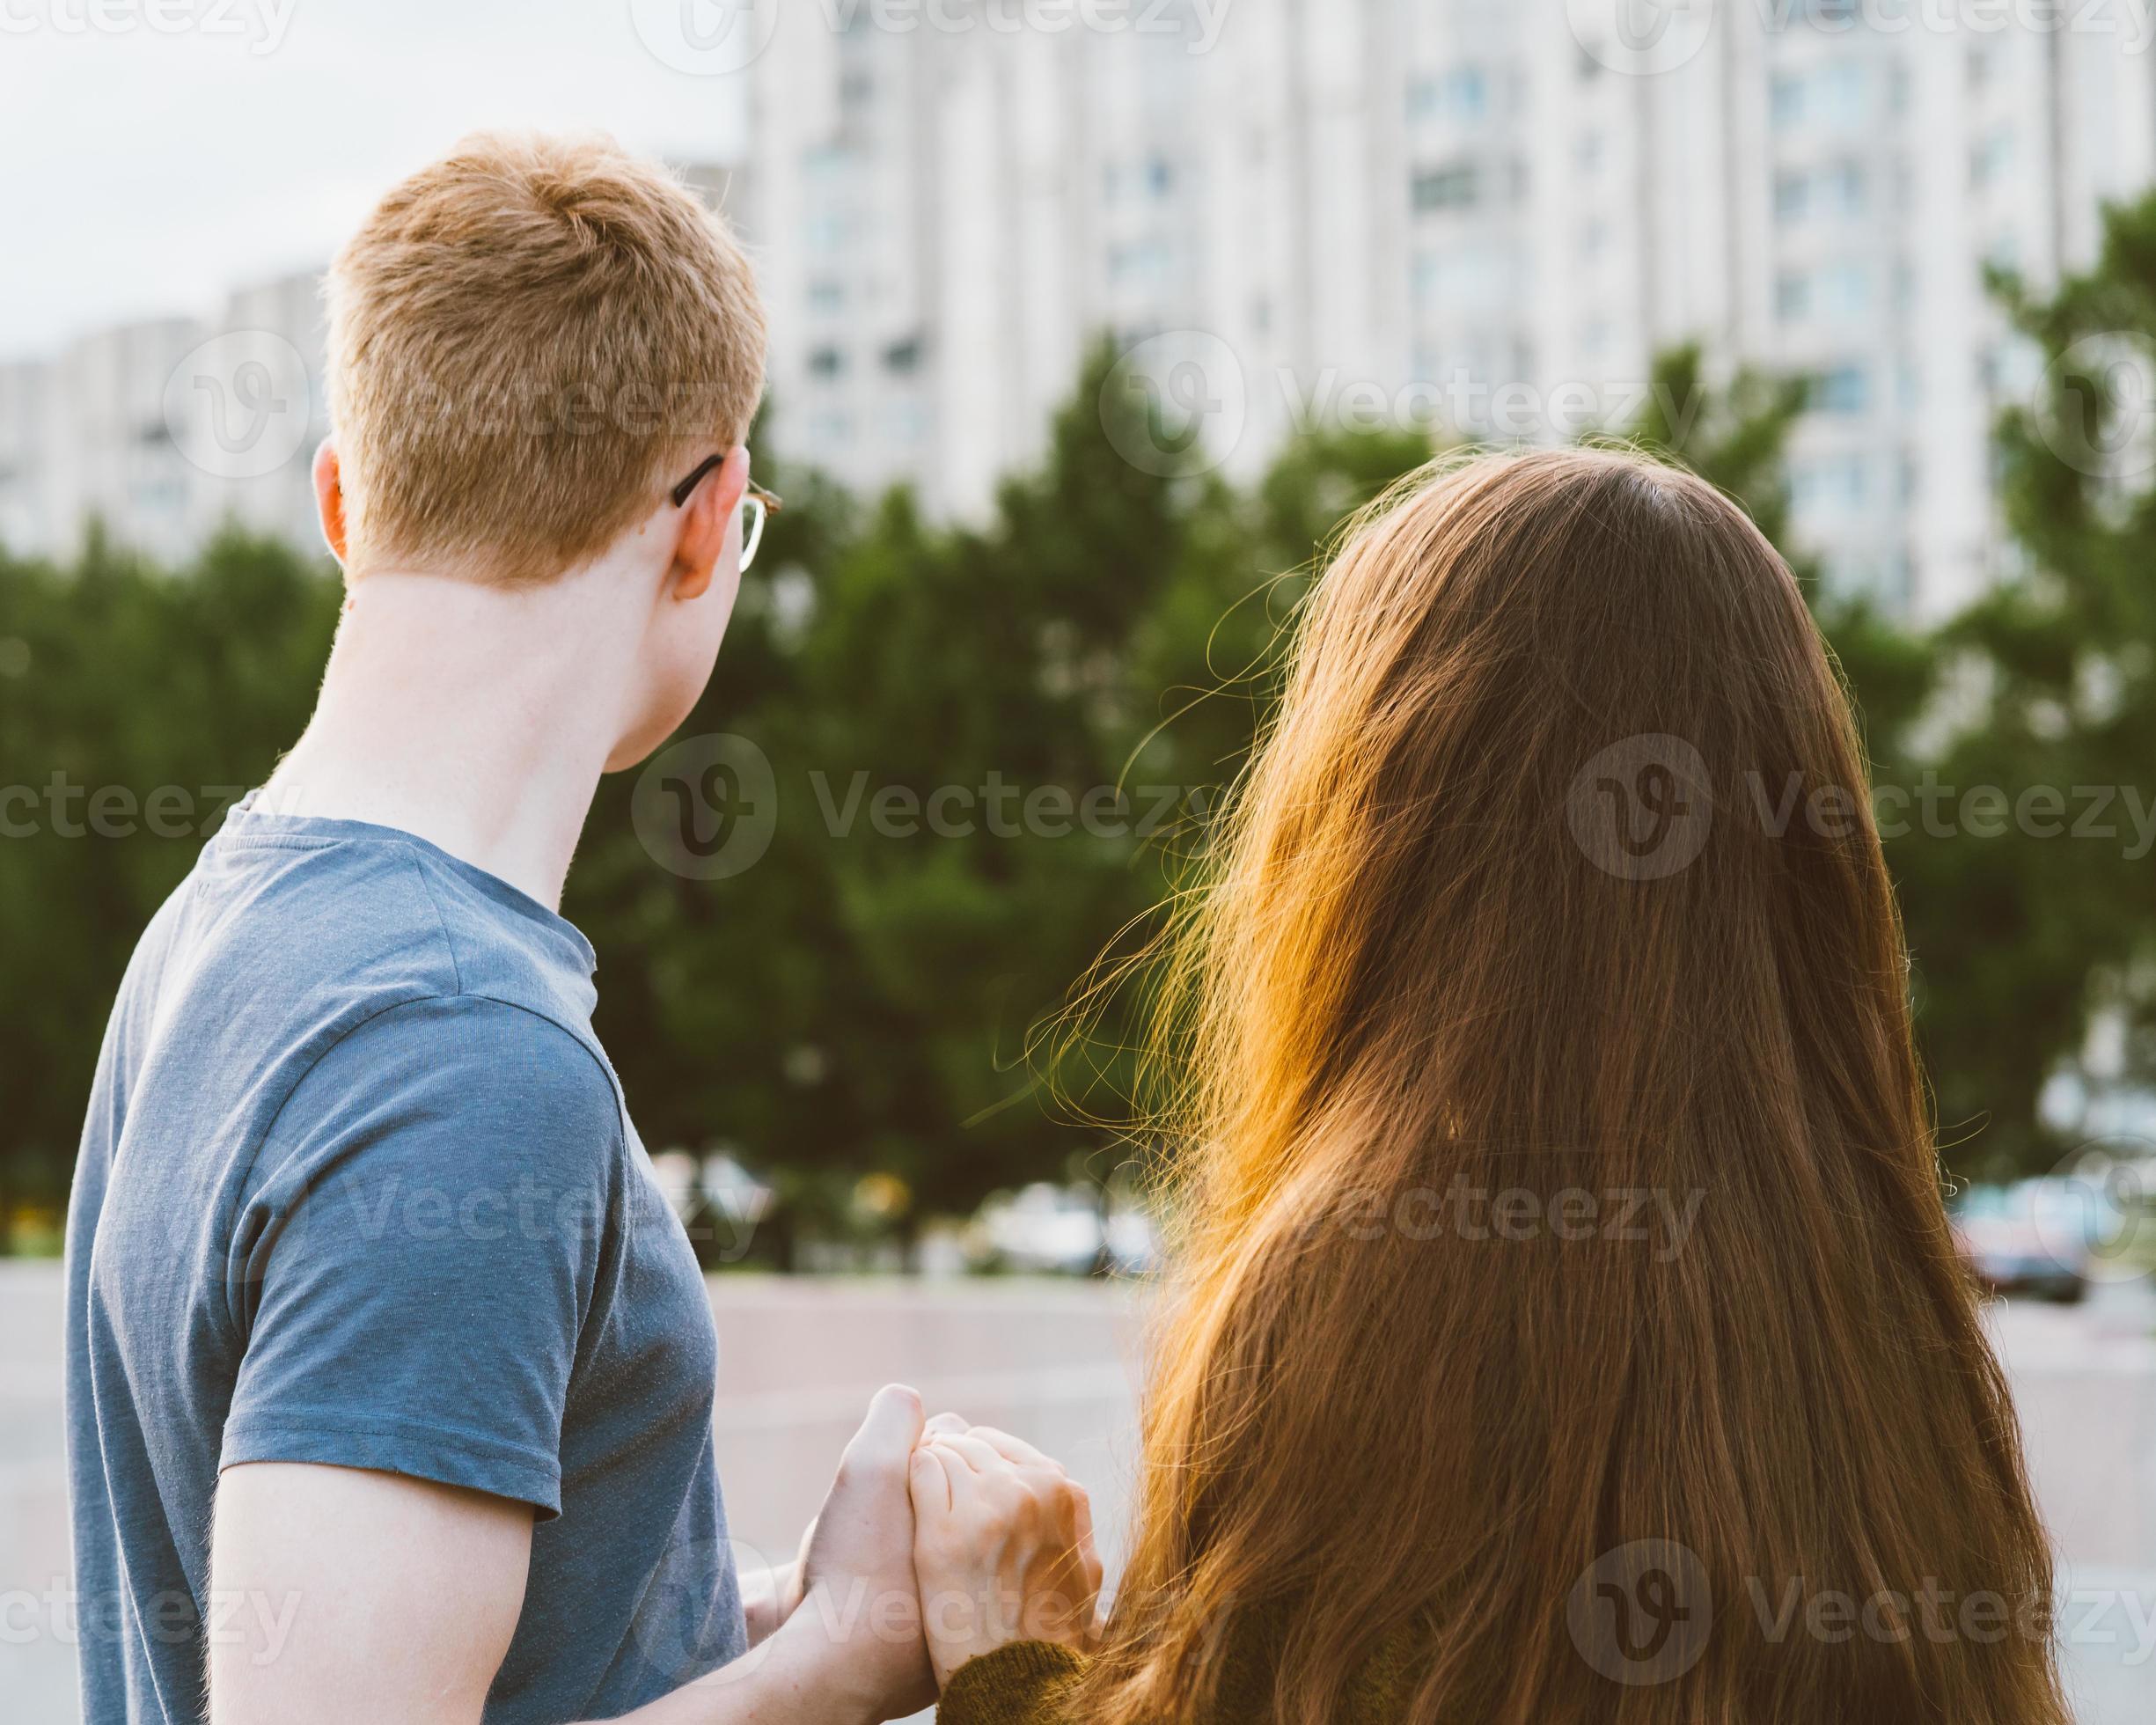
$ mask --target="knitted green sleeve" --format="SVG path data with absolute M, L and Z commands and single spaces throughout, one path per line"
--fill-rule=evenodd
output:
M 1069 1725 L 1065 1703 L 1083 1666 L 1082 1656 L 1061 1645 L 1040 1641 L 1023 1641 L 1005 1645 L 962 1666 L 943 1691 L 938 1708 L 939 1725 Z

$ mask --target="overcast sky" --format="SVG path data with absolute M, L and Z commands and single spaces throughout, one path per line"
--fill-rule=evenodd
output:
M 227 289 L 291 268 L 320 266 L 384 187 L 476 127 L 605 128 L 632 146 L 679 158 L 725 155 L 743 131 L 744 77 L 671 70 L 644 47 L 626 0 L 0 0 L 0 357 L 50 354 L 72 335 L 128 318 L 215 312 Z M 178 33 L 151 27 L 157 17 L 194 24 Z

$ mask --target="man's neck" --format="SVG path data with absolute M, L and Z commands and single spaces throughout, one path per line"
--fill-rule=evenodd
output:
M 444 576 L 382 571 L 358 582 L 340 628 L 312 722 L 265 788 L 264 804 L 274 813 L 360 820 L 407 831 L 500 877 L 548 907 L 558 907 L 574 848 L 620 725 L 634 662 L 634 617 L 586 571 L 540 587 L 511 591 Z

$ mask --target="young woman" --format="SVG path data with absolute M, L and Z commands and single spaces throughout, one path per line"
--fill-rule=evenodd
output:
M 1628 455 L 1568 451 L 1442 467 L 1403 488 L 1360 523 L 1308 603 L 1284 706 L 1242 789 L 1169 990 L 1184 1237 L 1148 1392 L 1138 1524 L 1115 1605 L 1094 1645 L 1085 1531 L 1052 1468 L 1016 1445 L 940 1431 L 914 1457 L 918 1573 L 950 1725 L 1257 1721 L 2065 1725 L 2050 1633 L 2051 1573 L 2005 1383 L 1951 1245 L 1911 1035 L 1906 960 L 1851 711 L 1789 570 L 1736 506 L 1697 478 Z M 1001 1592 L 1026 1596 L 1029 1621 L 947 1607 Z

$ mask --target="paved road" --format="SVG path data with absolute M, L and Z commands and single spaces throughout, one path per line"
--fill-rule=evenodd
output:
M 749 1550 L 784 1556 L 821 1496 L 838 1454 L 873 1388 L 891 1378 L 915 1383 L 931 1403 L 1022 1432 L 1063 1458 L 1093 1492 L 1111 1567 L 1131 1479 L 1138 1310 L 1130 1294 L 1078 1284 L 976 1281 L 920 1285 L 724 1278 L 713 1283 L 723 1376 L 716 1435 L 735 1534 Z M 2073 1311 L 2011 1304 L 1997 1309 L 1996 1332 L 2016 1384 L 2041 1500 L 2063 1556 L 2071 1670 L 2084 1725 L 2146 1725 L 2156 1717 L 2156 1297 L 2140 1287 L 2109 1292 Z M 67 1586 L 56 1359 L 61 1301 L 55 1266 L 0 1263 L 0 1695 L 12 1725 L 64 1725 L 76 1718 L 71 1651 L 44 1600 Z

